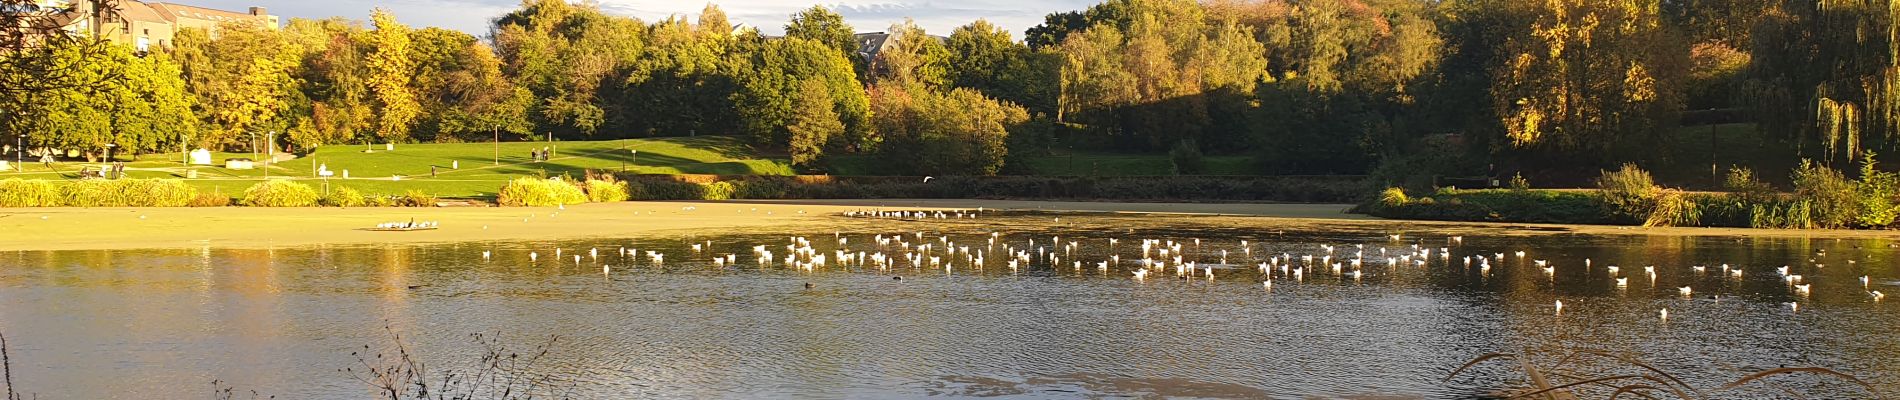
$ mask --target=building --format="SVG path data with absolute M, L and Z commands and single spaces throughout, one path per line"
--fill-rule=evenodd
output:
M 215 38 L 220 25 L 230 23 L 257 23 L 269 29 L 279 29 L 281 25 L 280 17 L 268 14 L 263 7 L 252 7 L 246 12 L 226 11 L 174 3 L 153 2 L 149 3 L 135 0 L 108 0 L 117 10 L 117 16 L 101 18 L 89 0 L 39 0 L 39 6 L 68 10 L 64 13 L 66 31 L 73 34 L 88 34 L 97 35 L 111 41 L 128 45 L 141 52 L 148 51 L 153 47 L 170 47 L 177 31 L 189 28 L 205 29 Z
M 251 7 L 245 12 L 227 11 L 181 4 L 156 2 L 150 3 L 133 0 L 121 0 L 117 2 L 120 9 L 118 23 L 109 24 L 104 33 L 110 40 L 131 45 L 139 51 L 147 51 L 151 46 L 170 47 L 177 31 L 193 28 L 206 30 L 215 38 L 220 25 L 231 23 L 256 23 L 273 30 L 281 28 L 280 18 L 267 13 L 264 7 Z

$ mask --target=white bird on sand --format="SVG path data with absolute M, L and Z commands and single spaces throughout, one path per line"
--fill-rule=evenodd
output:
M 1669 316 L 1668 308 L 1664 308 L 1659 311 L 1659 315 L 1661 320 L 1667 320 Z
M 1556 314 L 1561 315 L 1561 314 L 1563 307 L 1563 302 L 1560 300 L 1556 300 L 1554 306 L 1555 304 L 1555 308 Z
M 1877 291 L 1872 291 L 1868 293 L 1873 297 L 1875 302 L 1881 301 L 1885 297 L 1884 293 Z
M 489 251 L 483 251 L 482 253 L 482 257 L 484 260 L 492 258 L 491 257 L 491 252 Z
M 531 262 L 534 262 L 538 260 L 538 253 L 534 252 L 530 252 L 530 258 Z
M 1863 286 L 1863 288 L 1865 288 L 1869 287 L 1870 281 L 1870 280 L 1869 276 L 1862 275 L 1859 279 Z
M 1685 286 L 1678 288 L 1679 293 L 1683 296 L 1687 297 L 1692 295 L 1693 292 L 1691 286 Z
M 1807 296 L 1811 294 L 1811 288 L 1810 284 L 1800 284 L 1794 286 L 1798 294 L 1803 296 Z
M 1266 280 L 1268 281 L 1263 281 L 1263 285 L 1264 289 L 1270 292 L 1272 289 L 1272 281 L 1270 280 Z
M 927 183 L 935 177 L 931 176 L 925 176 L 923 179 L 923 183 Z
M 1618 288 L 1622 288 L 1627 286 L 1627 278 L 1616 278 L 1615 283 Z

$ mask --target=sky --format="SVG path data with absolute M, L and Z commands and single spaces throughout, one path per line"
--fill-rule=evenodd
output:
M 822 4 L 838 12 L 859 32 L 883 31 L 908 16 L 932 34 L 947 35 L 954 28 L 982 18 L 1011 31 L 1013 37 L 1020 40 L 1025 29 L 1038 24 L 1047 13 L 1083 9 L 1099 0 L 848 0 Z M 404 23 L 416 27 L 432 26 L 453 29 L 481 36 L 488 34 L 490 20 L 518 7 L 521 0 L 162 0 L 168 2 L 243 12 L 254 6 L 266 7 L 269 13 L 285 18 L 324 18 L 337 16 L 366 21 L 370 10 L 377 7 L 389 9 Z M 819 3 L 812 0 L 727 0 L 716 2 L 733 22 L 754 26 L 767 35 L 780 34 L 791 14 Z M 609 13 L 635 17 L 651 22 L 673 14 L 696 17 L 706 3 L 689 0 L 595 0 Z

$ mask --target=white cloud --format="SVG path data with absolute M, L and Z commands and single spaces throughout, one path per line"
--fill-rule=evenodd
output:
M 909 16 L 930 32 L 946 35 L 954 28 L 982 18 L 1012 31 L 1019 40 L 1023 30 L 1040 23 L 1047 13 L 1084 9 L 1098 0 L 979 0 L 957 1 L 925 0 L 836 0 L 822 4 L 838 12 L 860 32 L 881 31 Z M 519 0 L 175 0 L 187 4 L 237 11 L 253 6 L 267 7 L 271 13 L 285 17 L 320 18 L 336 16 L 366 21 L 371 8 L 382 7 L 392 11 L 405 23 L 416 26 L 437 26 L 482 35 L 486 35 L 491 20 L 520 6 Z M 779 33 L 790 15 L 818 3 L 807 0 L 729 0 L 716 2 L 728 15 L 731 21 L 755 26 L 769 34 Z M 599 0 L 601 7 L 610 13 L 636 17 L 649 22 L 673 15 L 696 17 L 706 3 L 676 0 Z

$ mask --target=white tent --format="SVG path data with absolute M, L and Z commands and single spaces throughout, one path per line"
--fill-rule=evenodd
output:
M 195 165 L 212 165 L 213 163 L 211 153 L 206 149 L 200 149 L 190 151 L 189 156 L 190 164 Z

